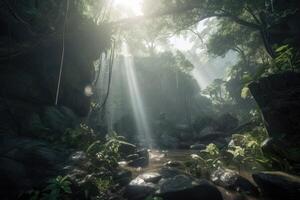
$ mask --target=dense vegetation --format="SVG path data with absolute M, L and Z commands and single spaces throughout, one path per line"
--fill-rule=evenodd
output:
M 300 57 L 299 2 L 295 0 L 239 0 L 143 0 L 139 1 L 101 0 L 3 0 L 0 4 L 0 115 L 0 199 L 95 199 L 164 200 L 185 198 L 194 199 L 241 199 L 299 199 L 300 141 L 299 133 L 300 107 Z

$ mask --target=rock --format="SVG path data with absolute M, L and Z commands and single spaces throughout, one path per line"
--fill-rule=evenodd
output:
M 223 199 L 221 194 L 219 190 L 214 186 L 207 181 L 205 180 L 196 180 L 192 178 L 185 175 L 177 175 L 177 176 L 163 180 L 160 181 L 159 185 L 159 189 L 156 193 L 157 195 L 161 197 L 165 200 L 178 200 L 187 199 L 191 200 L 208 199 L 221 200 Z
M 211 178 L 212 182 L 227 189 L 233 190 L 251 195 L 256 196 L 258 196 L 259 192 L 257 188 L 248 180 L 245 178 L 241 176 L 236 172 L 232 170 L 219 168 L 219 169 L 215 171 L 211 174 Z
M 298 123 L 300 118 L 300 107 L 299 103 L 300 99 L 300 73 L 288 72 L 284 72 L 286 73 L 274 74 L 260 79 L 256 82 L 252 82 L 249 86 L 251 93 L 258 104 L 261 110 L 265 120 L 267 129 L 270 136 L 275 138 L 279 135 L 284 134 L 291 136 L 297 134 L 300 130 L 300 124 Z
M 237 118 L 233 117 L 231 114 L 227 113 L 222 115 L 216 120 L 217 126 L 216 130 L 224 132 L 227 132 L 232 130 L 238 127 L 238 123 L 239 123 Z
M 126 159 L 126 160 L 130 161 L 131 160 L 137 159 L 141 156 L 138 154 L 131 154 L 127 156 Z
M 140 158 L 133 160 L 129 161 L 127 165 L 131 167 L 137 167 L 135 168 L 140 167 L 146 167 L 148 164 L 148 159 L 144 157 L 140 157 Z
M 192 187 L 195 183 L 193 179 L 185 175 L 177 175 L 171 178 L 163 179 L 159 182 L 160 188 L 158 192 L 159 193 L 167 193 L 169 192 L 181 190 Z
M 72 191 L 73 191 L 71 195 L 72 195 L 72 199 L 90 199 L 93 197 L 97 196 L 99 193 L 99 189 L 96 183 L 97 181 L 96 176 L 95 178 L 94 174 L 87 174 L 86 176 L 80 179 L 76 179 L 75 181 L 71 179 L 72 182 L 71 187 Z
M 202 150 L 206 148 L 206 145 L 202 144 L 194 144 L 190 146 L 190 149 L 195 150 Z
M 140 157 L 145 157 L 143 158 L 149 159 L 149 154 L 148 149 L 141 149 L 136 152 Z
M 0 158 L 0 188 L 1 198 L 5 199 L 6 196 L 11 196 L 12 199 L 22 191 L 30 189 L 30 188 L 39 187 L 47 182 L 49 178 L 53 178 L 62 173 L 63 166 L 67 159 L 67 155 L 51 148 L 51 146 L 47 143 L 19 136 L 13 136 L 1 134 L 0 137 L 0 152 L 2 152 Z
M 170 167 L 162 167 L 159 171 L 159 175 L 160 173 L 163 178 L 168 178 L 175 177 L 175 176 L 184 174 L 184 172 L 178 169 Z
M 137 177 L 129 183 L 125 190 L 124 195 L 127 199 L 134 200 L 143 200 L 148 196 L 154 193 L 156 189 L 156 185 L 152 183 L 148 182 L 145 182 L 142 178 L 138 177 Z
M 74 128 L 77 123 L 78 119 L 73 112 L 69 109 L 65 107 L 60 107 L 48 106 L 47 108 L 46 106 L 42 115 L 42 121 L 45 126 L 46 127 L 50 129 L 50 130 L 57 131 L 60 133 L 64 133 L 64 131 L 68 128 Z
M 289 161 L 290 162 L 295 163 L 299 163 L 300 161 L 300 147 L 291 147 L 290 142 L 287 141 L 283 139 L 279 139 L 269 138 L 262 143 L 261 147 L 263 152 L 265 156 L 269 157 L 278 158 L 278 160 L 282 160 L 282 158 Z M 277 159 L 274 159 L 273 162 L 273 167 L 276 167 L 276 165 L 280 165 L 281 163 L 274 161 Z M 295 171 L 298 171 L 298 174 L 300 170 L 299 166 L 293 166 Z
M 17 199 L 17 195 L 23 190 L 27 190 L 31 189 L 33 184 L 29 177 L 27 175 L 26 168 L 27 167 L 23 164 L 12 159 L 2 158 L 1 156 L 0 161 L 0 192 L 1 198 L 6 199 Z
M 178 161 L 169 161 L 165 163 L 164 162 L 164 166 L 168 167 L 172 167 L 179 168 L 183 166 L 184 165 L 180 162 Z
M 279 140 L 288 146 L 289 149 L 295 149 L 299 148 L 300 144 L 300 137 L 298 133 L 300 132 L 300 103 L 300 73 L 292 72 L 283 72 L 285 73 L 274 74 L 260 79 L 256 82 L 251 83 L 249 86 L 250 91 L 257 103 L 263 115 L 264 122 L 268 132 L 269 136 L 275 140 Z M 288 160 L 291 165 L 300 165 L 300 156 L 288 155 L 288 158 L 293 157 L 294 161 Z M 295 151 L 291 151 L 285 153 L 289 154 Z M 282 155 L 281 159 L 285 159 L 286 157 Z M 295 162 L 295 158 L 297 159 Z
M 113 177 L 115 181 L 116 182 L 120 184 L 122 186 L 124 186 L 128 184 L 129 183 L 130 183 L 132 176 L 132 172 L 128 170 L 122 169 L 116 173 Z
M 252 175 L 253 178 L 262 192 L 264 196 L 269 197 L 272 199 L 277 200 L 294 200 L 299 199 L 300 195 L 300 178 L 295 176 L 293 176 L 283 172 L 260 172 Z
M 142 179 L 146 182 L 156 183 L 162 178 L 161 174 L 154 172 L 149 172 L 142 174 L 138 176 L 138 177 Z
M 194 129 L 198 132 L 202 131 L 204 128 L 209 127 L 214 127 L 216 123 L 214 119 L 212 117 L 208 116 L 200 116 L 199 118 L 198 116 L 193 124 Z
M 126 142 L 122 142 L 121 144 L 120 142 L 119 151 L 120 153 L 123 158 L 129 155 L 134 154 L 136 153 L 137 149 L 138 148 L 134 145 Z
M 89 161 L 85 152 L 81 151 L 78 151 L 74 153 L 69 157 L 71 158 L 69 158 L 72 164 L 75 165 L 79 166 L 83 165 Z

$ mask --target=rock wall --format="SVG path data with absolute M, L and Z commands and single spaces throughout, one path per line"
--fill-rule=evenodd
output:
M 72 116 L 83 117 L 89 113 L 91 97 L 86 96 L 84 92 L 85 87 L 90 85 L 94 78 L 94 72 L 93 61 L 99 57 L 100 53 L 104 51 L 109 47 L 110 41 L 110 36 L 106 28 L 89 25 L 83 26 L 78 29 L 71 28 L 66 34 L 64 62 L 59 99 L 59 107 L 54 108 L 54 105 L 60 66 L 62 47 L 62 38 L 56 35 L 37 40 L 36 45 L 31 47 L 21 54 L 5 60 L 0 60 L 0 124 L 0 130 L 7 132 L 10 131 L 21 133 L 26 135 L 33 118 L 43 121 L 47 116 L 50 106 L 50 110 L 60 113 L 59 115 L 65 115 L 61 111 L 61 107 L 69 109 L 68 114 Z
M 275 154 L 278 158 L 282 159 L 282 162 L 288 161 L 288 162 L 299 170 L 300 156 L 300 134 L 299 136 L 300 128 L 300 73 L 288 72 L 271 75 L 249 85 L 250 91 L 257 102 L 261 110 L 267 130 L 271 139 L 267 140 L 263 149 L 269 153 Z

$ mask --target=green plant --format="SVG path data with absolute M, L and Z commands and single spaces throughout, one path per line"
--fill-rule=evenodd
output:
M 54 200 L 69 199 L 68 195 L 72 193 L 70 185 L 72 183 L 68 180 L 68 176 L 56 176 L 58 177 L 49 180 L 47 185 L 44 189 L 40 190 L 30 190 L 24 193 L 20 196 L 22 200 L 23 198 L 33 200 Z
M 71 128 L 66 129 L 66 130 L 61 139 L 61 140 L 63 143 L 76 148 L 80 147 L 85 149 L 91 142 L 95 140 L 96 137 L 94 131 L 86 125 L 84 124 L 80 124 L 78 127 L 74 128 L 71 129 Z
M 291 70 L 293 71 L 300 66 L 300 58 L 299 51 L 297 51 L 293 48 L 288 45 L 285 45 L 278 47 L 276 50 L 277 55 L 275 59 L 274 60 L 273 68 L 276 70 L 280 71 Z
M 188 163 L 188 169 L 191 174 L 198 176 L 209 176 L 209 174 L 219 167 L 224 165 L 223 160 L 223 158 L 220 150 L 215 144 L 211 143 L 212 144 L 207 145 L 205 150 L 201 150 L 199 154 L 192 154 L 192 160 L 195 162 Z
M 95 141 L 87 147 L 86 152 L 92 159 L 93 160 L 101 164 L 101 167 L 103 167 L 107 169 L 112 169 L 118 166 L 118 162 L 120 158 L 119 148 L 121 144 L 125 144 L 124 137 L 120 136 L 119 136 L 114 132 L 109 135 L 107 135 L 106 140 L 104 143 L 99 140 Z
M 239 171 L 240 170 L 242 166 L 247 169 L 254 170 L 262 166 L 259 165 L 263 165 L 265 166 L 269 163 L 269 159 L 264 156 L 261 147 L 262 142 L 267 138 L 267 132 L 264 127 L 257 127 L 252 130 L 252 131 L 241 134 L 236 134 L 232 135 L 232 139 L 228 146 L 227 152 L 231 154 L 232 154 L 232 164 L 233 164 L 238 167 Z
M 69 181 L 67 176 L 61 177 L 63 176 L 59 176 L 55 178 L 48 181 L 49 185 L 48 185 L 43 189 L 42 198 L 44 200 L 57 200 L 61 199 L 67 194 L 71 194 L 71 187 L 70 189 L 71 182 Z
M 97 186 L 98 190 L 99 193 L 97 197 L 100 199 L 107 199 L 109 198 L 109 194 L 112 188 L 114 188 L 114 182 L 112 181 L 112 177 L 108 177 L 106 178 L 100 178 L 95 180 L 95 185 Z

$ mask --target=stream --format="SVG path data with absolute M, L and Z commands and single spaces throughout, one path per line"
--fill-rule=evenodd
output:
M 151 149 L 153 150 L 149 150 L 149 164 L 148 166 L 143 168 L 139 167 L 140 168 L 135 168 L 126 166 L 126 163 L 121 162 L 120 165 L 124 168 L 130 170 L 132 173 L 134 178 L 141 174 L 148 172 L 158 172 L 161 168 L 165 166 L 166 163 L 170 161 L 183 162 L 187 161 L 191 158 L 191 154 L 194 154 L 200 152 L 197 150 L 159 150 Z M 253 197 L 239 194 L 238 192 L 232 191 L 227 190 L 221 187 L 217 186 L 217 187 L 220 191 L 222 194 L 224 200 L 256 200 L 260 198 L 257 198 Z M 252 182 L 253 182 L 250 172 L 242 171 L 241 171 L 240 175 L 243 176 Z

